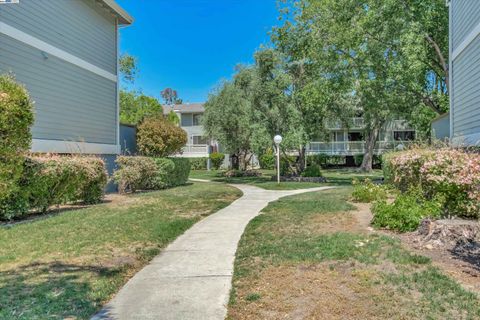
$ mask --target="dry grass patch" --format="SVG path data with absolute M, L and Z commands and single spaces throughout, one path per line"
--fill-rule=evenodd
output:
M 414 254 L 404 249 L 398 240 L 385 236 L 367 232 L 365 222 L 368 218 L 368 207 L 361 207 L 355 212 L 347 210 L 354 207 L 347 203 L 351 188 L 342 188 L 286 198 L 271 204 L 262 214 L 250 223 L 240 243 L 236 258 L 233 285 L 228 315 L 230 319 L 480 319 L 480 299 L 474 294 L 467 291 L 432 265 L 428 258 Z

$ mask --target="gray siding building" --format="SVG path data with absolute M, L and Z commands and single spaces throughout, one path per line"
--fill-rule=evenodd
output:
M 25 85 L 35 103 L 35 121 L 32 131 L 33 139 L 32 152 L 77 153 L 98 154 L 110 159 L 120 152 L 120 145 L 118 83 L 118 35 L 120 26 L 132 24 L 132 18 L 112 0 L 22 0 L 18 3 L 0 4 L 0 73 L 12 72 L 18 81 Z
M 476 0 L 449 0 L 450 24 L 450 137 L 454 145 L 461 146 L 480 145 L 480 1 Z

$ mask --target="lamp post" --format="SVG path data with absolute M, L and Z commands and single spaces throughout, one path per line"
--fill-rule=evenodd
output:
M 280 144 L 282 141 L 282 137 L 283 136 L 277 135 L 273 138 L 276 148 L 276 158 L 277 178 L 277 184 L 281 183 L 280 182 Z

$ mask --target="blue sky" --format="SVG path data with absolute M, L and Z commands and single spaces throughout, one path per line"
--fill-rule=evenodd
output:
M 121 30 L 121 52 L 126 52 L 139 58 L 140 74 L 134 86 L 147 94 L 159 97 L 162 89 L 170 87 L 178 91 L 180 97 L 186 102 L 204 102 L 210 91 L 223 79 L 231 77 L 234 72 L 234 67 L 239 63 L 251 63 L 253 53 L 263 44 L 269 43 L 268 33 L 274 25 L 278 24 L 278 12 L 275 0 L 118 0 L 116 1 L 136 19 L 133 25 Z

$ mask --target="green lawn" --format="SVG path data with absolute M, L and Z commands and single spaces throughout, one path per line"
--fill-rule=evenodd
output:
M 225 185 L 198 183 L 172 189 L 129 196 L 114 202 L 66 212 L 41 220 L 0 228 L 0 319 L 61 319 L 66 318 L 87 319 L 115 294 L 122 285 L 164 247 L 200 219 L 226 206 L 242 194 L 239 190 Z
M 342 187 L 338 189 L 304 194 L 281 199 L 269 205 L 262 214 L 250 222 L 240 242 L 236 256 L 233 285 L 228 315 L 228 319 L 290 319 L 299 317 L 306 319 L 480 319 L 480 301 L 478 296 L 466 290 L 431 264 L 429 258 L 413 254 L 403 248 L 399 242 L 389 237 L 370 233 L 361 226 L 350 211 L 354 207 L 347 202 L 351 192 L 351 187 Z
M 263 176 L 257 177 L 227 178 L 222 176 L 222 170 L 213 170 L 209 171 L 205 170 L 196 170 L 191 172 L 190 178 L 203 179 L 218 182 L 222 182 L 234 184 L 242 183 L 254 185 L 269 190 L 288 190 L 306 188 L 318 187 L 326 184 L 299 182 L 281 182 L 279 186 L 275 181 L 272 181 L 272 176 L 275 176 L 275 170 L 260 170 Z M 355 169 L 345 168 L 339 169 L 326 169 L 322 170 L 323 176 L 327 178 L 327 183 L 331 185 L 346 185 L 351 184 L 352 179 L 362 180 L 366 178 L 374 180 L 381 180 L 383 176 L 382 170 L 374 170 L 370 173 L 362 173 Z

